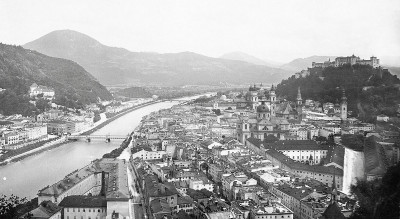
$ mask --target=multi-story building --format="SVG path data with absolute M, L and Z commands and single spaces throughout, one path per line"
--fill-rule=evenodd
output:
M 277 202 L 274 203 L 268 206 L 258 206 L 255 208 L 251 209 L 250 218 L 255 219 L 273 219 L 277 218 L 282 219 L 293 219 L 293 213 L 289 208 L 282 204 Z
M 266 143 L 254 138 L 247 139 L 249 147 L 254 148 L 261 148 L 261 144 L 264 149 L 273 149 L 278 151 L 282 153 L 288 157 L 296 161 L 313 165 L 315 164 L 319 164 L 323 158 L 327 157 L 328 149 L 324 146 L 319 144 L 315 141 L 311 140 L 284 140 L 278 141 L 271 143 Z
M 141 158 L 144 160 L 153 160 L 162 159 L 166 154 L 167 156 L 167 152 L 162 150 L 154 150 L 154 151 L 149 148 L 143 148 L 142 150 L 137 152 L 133 154 L 132 155 L 133 158 L 137 158 L 135 157 Z
M 83 218 L 88 219 L 106 219 L 107 213 L 107 202 L 106 197 L 102 196 L 88 196 L 75 195 L 71 196 L 66 196 L 59 204 L 60 207 L 62 207 L 63 215 L 62 213 L 64 219 L 79 219 Z
M 36 96 L 40 94 L 43 94 L 43 97 L 49 99 L 53 99 L 55 94 L 55 91 L 52 89 L 45 86 L 39 85 L 38 85 L 35 83 L 33 83 L 30 87 L 30 95 L 31 97 Z
M 102 203 L 91 206 L 97 210 L 94 213 L 100 217 L 105 214 L 109 219 L 113 213 L 117 213 L 121 217 L 129 218 L 130 206 L 130 201 L 131 197 L 128 185 L 127 171 L 127 165 L 124 160 L 102 158 L 104 159 L 95 160 L 83 168 L 73 172 L 60 181 L 52 185 L 39 190 L 38 195 L 38 202 L 49 201 L 57 204 L 62 202 L 66 197 L 67 199 L 64 203 L 72 209 L 71 216 L 75 216 L 72 213 L 83 213 L 89 217 L 93 212 L 90 204 L 81 205 L 75 206 L 74 204 L 68 205 L 69 201 L 74 201 L 74 198 L 67 198 L 70 196 L 76 196 L 76 200 L 84 201 L 86 197 L 94 196 L 103 197 L 107 204 Z M 74 209 L 80 207 L 79 211 L 84 210 L 83 212 L 74 212 Z M 106 209 L 105 213 L 102 211 L 105 207 Z M 74 219 L 74 217 L 69 218 Z M 95 219 L 96 217 L 91 218 Z
M 211 192 L 212 192 L 214 188 L 214 184 L 204 176 L 200 177 L 196 177 L 193 179 L 189 180 L 189 188 L 196 190 L 206 189 Z

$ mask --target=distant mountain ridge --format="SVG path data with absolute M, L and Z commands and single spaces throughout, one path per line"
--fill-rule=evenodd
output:
M 24 98 L 28 95 L 29 86 L 34 83 L 49 87 L 55 90 L 55 103 L 69 107 L 81 107 L 85 104 L 97 102 L 99 98 L 103 100 L 109 100 L 113 98 L 106 88 L 95 80 L 94 77 L 83 68 L 74 62 L 69 60 L 59 58 L 55 58 L 44 55 L 37 52 L 25 49 L 19 46 L 15 46 L 0 44 L 0 87 L 7 90 L 0 95 L 0 110 L 5 114 L 12 112 L 18 112 L 19 108 L 19 104 L 25 104 L 27 107 L 29 99 Z M 7 109 L 1 108 L 7 105 Z
M 231 60 L 243 61 L 254 64 L 259 65 L 263 65 L 271 67 L 277 67 L 281 65 L 280 63 L 273 61 L 268 60 L 264 60 L 248 54 L 244 53 L 245 52 L 235 51 L 237 52 L 232 52 L 224 54 L 221 56 L 219 58 Z
M 329 59 L 332 61 L 337 57 L 335 56 L 314 56 L 316 55 L 304 58 L 300 58 L 292 60 L 292 61 L 281 66 L 279 67 L 288 71 L 298 72 L 302 70 L 306 70 L 307 68 L 312 66 L 312 62 L 321 62 L 328 61 Z
M 24 45 L 25 48 L 31 49 L 48 55 L 72 60 L 81 65 L 94 76 L 103 84 L 109 85 L 133 83 L 140 81 L 146 83 L 161 83 L 169 85 L 200 84 L 215 84 L 219 82 L 237 83 L 238 84 L 259 82 L 260 81 L 275 83 L 278 82 L 286 76 L 287 72 L 281 69 L 268 67 L 263 65 L 255 65 L 251 63 L 241 61 L 213 58 L 190 52 L 160 54 L 156 53 L 132 52 L 125 49 L 106 46 L 100 43 L 96 40 L 84 34 L 70 30 L 58 30 L 50 33 L 38 39 Z

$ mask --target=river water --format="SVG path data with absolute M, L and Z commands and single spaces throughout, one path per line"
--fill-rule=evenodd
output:
M 17 162 L 9 164 L 5 166 L 0 166 L 0 194 L 8 195 L 13 194 L 30 199 L 36 197 L 38 191 L 44 187 L 52 184 L 62 179 L 66 175 L 74 170 L 81 168 L 96 158 L 101 158 L 103 154 L 109 152 L 118 147 L 122 142 L 122 140 L 112 140 L 111 143 L 105 143 L 105 140 L 93 140 L 89 143 L 81 139 L 80 141 L 72 142 L 36 155 L 31 156 Z M 178 101 L 168 101 L 155 104 L 138 109 L 127 114 L 119 118 L 93 133 L 93 135 L 126 135 L 134 130 L 140 122 L 142 117 L 152 112 L 162 109 L 169 108 L 178 103 Z

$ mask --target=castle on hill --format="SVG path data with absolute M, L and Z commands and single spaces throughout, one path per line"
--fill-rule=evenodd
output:
M 380 66 L 380 62 L 378 58 L 373 56 L 368 60 L 360 59 L 360 57 L 356 56 L 353 54 L 352 56 L 342 57 L 338 57 L 334 59 L 336 60 L 331 62 L 330 59 L 327 61 L 319 63 L 315 62 L 312 62 L 312 68 L 320 68 L 333 67 L 337 67 L 348 64 L 353 65 L 357 64 L 362 65 L 368 65 L 374 67 L 372 68 L 376 68 Z

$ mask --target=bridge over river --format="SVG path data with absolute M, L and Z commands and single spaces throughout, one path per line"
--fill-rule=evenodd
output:
M 80 140 L 82 139 L 88 141 L 86 142 L 90 142 L 93 140 L 106 140 L 104 141 L 109 142 L 112 140 L 124 140 L 130 136 L 128 135 L 111 135 L 107 134 L 107 135 L 71 135 L 67 137 L 69 141 L 70 140 Z

